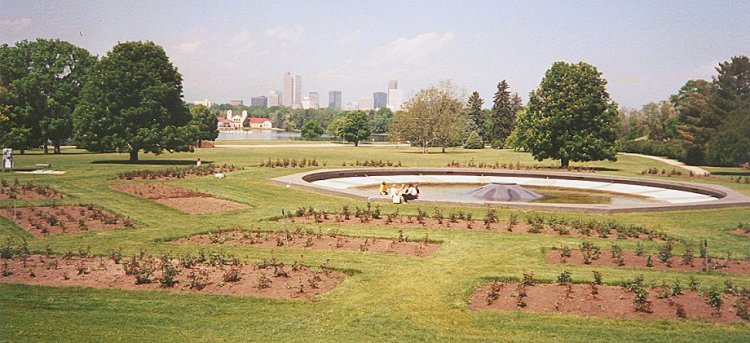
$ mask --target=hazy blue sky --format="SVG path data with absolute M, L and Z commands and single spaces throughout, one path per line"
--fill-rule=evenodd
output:
M 327 103 L 328 90 L 342 90 L 345 102 L 387 88 L 387 79 L 396 79 L 406 94 L 448 78 L 467 91 L 477 90 L 488 103 L 499 80 L 507 79 L 512 89 L 526 98 L 554 61 L 585 61 L 597 66 L 607 80 L 612 98 L 623 106 L 638 107 L 647 102 L 665 99 L 690 78 L 710 78 L 715 65 L 736 55 L 750 55 L 750 1 L 515 1 L 507 3 L 496 1 L 189 1 L 0 1 L 0 43 L 12 44 L 22 39 L 59 38 L 85 48 L 97 55 L 105 55 L 118 41 L 151 40 L 163 46 L 184 77 L 185 98 L 189 101 L 206 98 L 219 102 L 267 94 L 269 89 L 282 89 L 282 74 L 287 71 L 303 76 L 303 92 L 319 91 L 321 103 Z

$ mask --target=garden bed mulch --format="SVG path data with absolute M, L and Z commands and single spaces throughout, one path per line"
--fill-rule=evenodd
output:
M 614 230 L 598 232 L 594 230 L 579 230 L 566 225 L 553 228 L 547 225 L 531 225 L 520 222 L 511 226 L 507 221 L 492 222 L 488 225 L 482 220 L 457 220 L 453 222 L 447 219 L 439 220 L 431 218 L 424 218 L 420 221 L 414 216 L 400 216 L 390 219 L 386 217 L 382 218 L 362 220 L 353 216 L 346 220 L 339 215 L 328 215 L 328 219 L 309 217 L 291 217 L 276 220 L 298 223 L 371 225 L 382 227 L 405 228 L 456 229 L 476 231 L 489 231 L 513 233 L 523 233 L 558 236 L 573 237 L 604 238 L 614 240 L 618 239 L 629 240 L 649 240 L 659 242 L 667 241 L 667 237 L 660 233 L 652 234 L 640 233 L 620 234 Z
M 728 231 L 731 234 L 737 235 L 750 238 L 750 232 L 743 228 L 740 228 Z
M 191 190 L 158 183 L 139 184 L 135 183 L 133 184 L 120 184 L 109 186 L 113 189 L 124 192 L 143 198 L 155 201 L 189 214 L 198 214 L 230 211 L 249 207 L 247 205 L 213 197 L 209 194 L 197 192 Z
M 266 297 L 310 300 L 319 294 L 327 292 L 344 280 L 346 274 L 325 268 L 315 269 L 304 266 L 285 266 L 281 264 L 250 265 L 241 263 L 237 265 L 216 264 L 212 265 L 207 262 L 196 262 L 192 267 L 184 267 L 176 259 L 169 262 L 179 272 L 173 277 L 174 284 L 168 287 L 161 281 L 164 275 L 163 261 L 155 258 L 137 258 L 135 268 L 131 258 L 121 259 L 118 264 L 112 259 L 104 257 L 72 257 L 37 255 L 29 255 L 25 259 L 17 256 L 11 259 L 0 258 L 0 282 L 50 286 L 81 286 L 99 288 L 112 288 L 128 290 L 163 290 L 177 292 L 195 292 L 234 295 L 248 295 Z M 145 283 L 137 284 L 136 278 L 145 276 L 141 270 L 153 270 Z M 236 275 L 236 281 L 227 281 L 227 275 Z M 126 268 L 135 274 L 127 275 Z
M 62 199 L 64 195 L 47 186 L 34 185 L 33 183 L 29 182 L 26 184 L 8 184 L 8 186 L 0 185 L 0 200 L 4 200 L 11 199 L 11 194 L 15 194 L 18 201 L 19 200 L 34 200 L 57 199 Z
M 44 206 L 42 207 L 19 207 L 15 209 L 11 208 L 0 209 L 0 215 L 14 222 L 37 237 L 44 237 L 51 234 L 74 233 L 80 232 L 117 229 L 136 226 L 134 222 L 126 218 L 122 218 L 107 211 L 93 206 Z
M 589 259 L 590 265 L 599 266 L 667 270 L 696 271 L 712 271 L 726 273 L 731 273 L 745 275 L 750 275 L 750 261 L 746 260 L 723 259 L 713 258 L 709 259 L 699 258 L 692 259 L 689 264 L 685 264 L 682 257 L 672 257 L 666 260 L 672 265 L 670 266 L 660 260 L 656 255 L 652 256 L 652 267 L 647 266 L 648 253 L 640 256 L 633 252 L 626 251 L 621 253 L 622 261 L 622 266 L 619 258 L 613 258 L 609 252 L 602 252 L 598 259 Z M 583 254 L 580 250 L 571 250 L 571 257 L 563 257 L 560 250 L 549 250 L 546 255 L 547 262 L 555 264 L 561 263 L 578 264 L 585 265 Z
M 191 177 L 196 177 L 212 175 L 217 173 L 224 174 L 245 169 L 243 168 L 225 164 L 222 165 L 212 164 L 204 164 L 200 166 L 195 166 L 183 168 L 172 168 L 157 170 L 145 170 L 122 172 L 118 174 L 118 179 L 129 180 L 160 180 L 179 179 Z
M 540 284 L 522 287 L 520 283 L 493 282 L 479 288 L 472 296 L 469 309 L 476 310 L 521 311 L 544 313 L 562 313 L 583 316 L 592 316 L 623 319 L 671 320 L 691 320 L 727 324 L 738 322 L 748 323 L 749 321 L 738 316 L 738 309 L 743 307 L 746 314 L 750 302 L 747 298 L 730 294 L 721 294 L 722 304 L 718 311 L 707 303 L 707 298 L 702 296 L 698 291 L 683 291 L 681 295 L 658 299 L 659 289 L 650 289 L 647 300 L 650 312 L 637 311 L 634 301 L 634 293 L 622 287 L 616 286 L 580 284 L 565 285 L 551 284 Z M 522 299 L 523 306 L 519 306 L 519 299 Z M 525 291 L 525 297 L 519 297 Z M 681 318 L 678 310 L 682 311 Z
M 393 239 L 354 237 L 331 234 L 323 235 L 322 233 L 308 232 L 298 230 L 291 232 L 249 232 L 237 231 L 203 234 L 179 239 L 171 242 L 181 244 L 188 243 L 209 244 L 223 246 L 251 246 L 271 248 L 300 248 L 370 252 L 422 257 L 432 256 L 441 246 L 436 243 L 431 243 L 426 239 L 419 241 L 411 241 L 403 235 Z

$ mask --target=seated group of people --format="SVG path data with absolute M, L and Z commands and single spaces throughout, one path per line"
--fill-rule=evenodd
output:
M 394 203 L 404 203 L 408 201 L 413 200 L 418 198 L 420 193 L 418 185 L 414 184 L 402 184 L 400 188 L 397 188 L 395 184 L 388 188 L 386 182 L 382 182 L 380 186 L 379 193 L 382 195 L 387 195 L 391 197 Z

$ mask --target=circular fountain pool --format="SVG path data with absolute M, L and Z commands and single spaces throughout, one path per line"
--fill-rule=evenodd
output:
M 607 213 L 614 212 L 696 209 L 750 205 L 750 198 L 722 186 L 648 179 L 620 177 L 586 173 L 531 171 L 506 171 L 446 168 L 433 169 L 371 169 L 321 170 L 291 175 L 274 179 L 276 183 L 301 187 L 317 191 L 367 199 L 371 201 L 389 201 L 390 197 L 378 195 L 378 187 L 381 182 L 400 185 L 414 183 L 420 185 L 420 197 L 415 203 L 436 203 L 488 206 L 501 206 L 531 209 L 566 210 Z M 541 199 L 523 201 L 478 197 L 472 192 L 492 184 L 514 184 L 541 195 Z

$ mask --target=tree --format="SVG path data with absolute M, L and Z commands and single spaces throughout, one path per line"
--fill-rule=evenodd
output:
M 729 166 L 750 161 L 750 139 L 748 135 L 750 131 L 750 59 L 746 56 L 737 56 L 728 61 L 720 63 L 716 69 L 718 74 L 713 80 L 715 94 L 712 100 L 713 108 L 717 117 L 721 118 L 721 123 L 708 144 L 707 151 L 708 160 L 715 165 Z
M 482 110 L 483 100 L 478 92 L 474 91 L 467 101 L 466 107 L 467 111 L 467 115 L 469 122 L 467 126 L 467 131 L 470 132 L 476 131 L 480 138 L 485 137 L 485 129 L 484 131 L 485 121 L 484 113 Z
M 306 121 L 301 128 L 301 134 L 302 138 L 307 139 L 313 139 L 321 136 L 325 131 L 323 127 L 319 124 L 317 120 L 312 119 Z
M 216 117 L 210 110 L 210 109 L 202 105 L 197 105 L 190 108 L 190 112 L 192 117 L 191 121 L 191 125 L 194 125 L 198 129 L 197 144 L 200 147 L 203 140 L 214 141 L 218 136 L 218 122 Z
M 516 113 L 522 105 L 520 97 L 515 93 L 512 97 L 507 82 L 503 79 L 498 85 L 493 100 L 493 105 L 488 123 L 489 127 L 487 138 L 492 144 L 493 148 L 502 148 L 507 138 L 513 130 L 515 123 L 515 119 Z
M 570 161 L 616 160 L 617 118 L 617 105 L 611 101 L 605 87 L 606 81 L 595 67 L 584 62 L 573 64 L 562 62 L 555 62 L 545 75 L 539 87 L 531 93 L 526 115 L 528 120 L 519 122 L 519 137 L 537 160 L 541 161 L 546 158 L 561 159 L 561 167 L 568 167 Z
M 190 125 L 191 116 L 182 99 L 182 76 L 170 62 L 163 48 L 151 42 L 126 42 L 117 45 L 93 67 L 84 84 L 80 103 L 75 112 L 74 123 L 76 136 L 84 148 L 97 152 L 129 152 L 131 161 L 137 161 L 140 150 L 157 154 L 167 151 L 192 151 L 192 144 L 198 135 L 198 127 Z
M 371 122 L 371 131 L 374 133 L 385 133 L 389 132 L 390 125 L 393 119 L 393 112 L 388 108 L 384 107 L 378 109 L 375 113 Z
M 483 143 L 481 136 L 476 132 L 478 131 L 472 131 L 469 135 L 467 139 L 464 144 L 464 148 L 467 149 L 483 149 L 484 147 L 484 141 Z
M 719 117 L 714 113 L 711 103 L 714 92 L 713 84 L 705 80 L 688 80 L 675 96 L 674 94 L 670 99 L 674 105 L 678 113 L 678 122 L 680 123 L 677 128 L 679 136 L 690 144 L 686 150 L 685 163 L 696 165 L 701 165 L 705 163 L 705 153 L 708 142 L 721 121 Z
M 418 93 L 402 106 L 403 110 L 396 112 L 391 127 L 391 136 L 392 140 L 410 141 L 414 145 L 421 146 L 423 153 L 428 153 L 428 146 L 441 146 L 443 154 L 447 146 L 456 146 L 461 144 L 461 137 L 465 130 L 467 121 L 464 115 L 463 103 L 456 94 L 455 88 L 449 83 L 444 83 L 437 87 L 433 86 L 419 91 Z
M 342 115 L 334 127 L 334 135 L 340 139 L 349 142 L 354 143 L 355 147 L 358 146 L 359 142 L 369 138 L 371 134 L 370 129 L 370 125 L 367 119 L 367 114 L 362 111 L 352 111 Z

